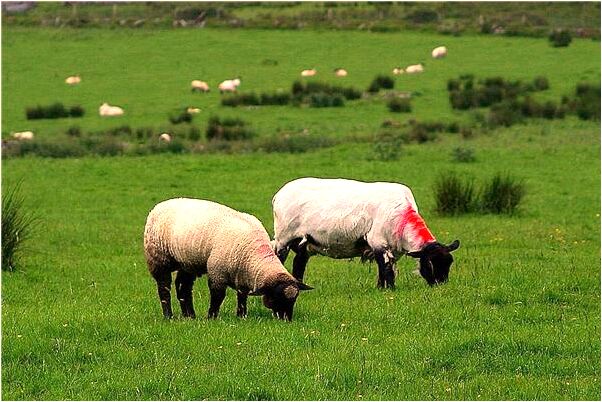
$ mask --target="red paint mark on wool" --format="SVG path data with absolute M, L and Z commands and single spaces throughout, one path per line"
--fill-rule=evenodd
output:
M 270 246 L 269 244 L 261 244 L 256 250 L 257 253 L 263 258 L 268 258 L 275 257 L 275 254 L 273 250 Z
M 411 204 L 405 207 L 401 212 L 395 228 L 396 235 L 402 238 L 405 232 L 406 240 L 409 236 L 415 241 L 423 244 L 429 242 L 435 241 L 435 238 L 426 225 L 422 217 L 413 208 Z

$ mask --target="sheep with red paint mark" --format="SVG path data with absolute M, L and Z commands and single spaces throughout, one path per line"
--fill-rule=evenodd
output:
M 446 282 L 453 259 L 451 252 L 459 247 L 458 239 L 447 246 L 438 242 L 420 215 L 412 191 L 406 186 L 398 183 L 376 182 L 372 183 L 343 179 L 300 178 L 284 185 L 272 199 L 275 238 L 273 244 L 276 253 L 283 263 L 291 249 L 296 253 L 293 263 L 293 277 L 302 280 L 309 257 L 318 254 L 337 259 L 359 257 L 376 261 L 378 266 L 378 287 L 395 287 L 395 263 L 401 255 L 406 254 L 419 260 L 419 272 L 429 285 Z
M 258 219 L 254 216 L 236 211 L 226 206 L 210 201 L 185 198 L 177 198 L 161 202 L 152 209 L 147 218 L 144 234 L 144 248 L 148 269 L 156 282 L 164 317 L 172 318 L 171 299 L 172 272 L 177 271 L 175 285 L 183 316 L 195 318 L 192 297 L 192 287 L 196 278 L 207 273 L 210 296 L 209 318 L 217 317 L 228 286 L 236 290 L 238 299 L 237 316 L 244 317 L 247 313 L 247 295 L 261 295 L 265 306 L 273 311 L 274 315 L 281 319 L 292 320 L 294 305 L 300 291 L 312 289 L 296 279 L 286 270 L 273 251 L 268 234 Z

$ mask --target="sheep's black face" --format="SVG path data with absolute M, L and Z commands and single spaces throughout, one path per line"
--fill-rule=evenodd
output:
M 430 286 L 438 284 L 445 283 L 448 279 L 450 268 L 453 262 L 453 258 L 451 252 L 459 247 L 459 241 L 456 240 L 448 246 L 443 245 L 439 243 L 432 243 L 426 246 L 423 250 L 408 254 L 411 256 L 420 258 L 419 265 L 419 271 L 421 275 L 427 282 Z
M 267 308 L 272 310 L 274 315 L 278 318 L 290 321 L 292 320 L 294 305 L 299 293 L 299 286 L 295 283 L 289 284 L 283 283 L 285 284 L 279 284 L 269 291 L 263 296 L 263 303 Z

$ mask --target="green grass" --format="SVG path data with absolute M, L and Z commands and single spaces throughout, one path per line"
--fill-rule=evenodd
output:
M 2 399 L 170 399 L 387 400 L 476 399 L 600 400 L 600 124 L 570 118 L 560 121 L 538 120 L 463 140 L 459 135 L 443 134 L 438 142 L 405 145 L 399 161 L 373 161 L 371 144 L 347 144 L 304 154 L 197 155 L 54 159 L 24 157 L 2 160 L 2 189 L 9 188 L 22 178 L 22 195 L 42 220 L 18 271 L 2 274 Z M 71 121 L 24 121 L 24 106 L 54 102 L 81 103 L 89 113 L 77 123 L 84 129 L 95 130 L 128 122 L 132 127 L 162 124 L 171 108 L 192 104 L 201 108 L 200 126 L 212 113 L 249 120 L 263 137 L 289 130 L 341 137 L 357 133 L 374 133 L 389 114 L 383 101 L 363 100 L 335 110 L 268 107 L 233 110 L 219 106 L 219 94 L 191 95 L 188 86 L 192 77 L 214 81 L 241 73 L 244 89 L 260 91 L 287 88 L 307 65 L 326 72 L 341 64 L 351 73 L 342 83 L 366 87 L 374 76 L 400 63 L 428 60 L 424 75 L 398 77 L 396 89 L 420 91 L 409 117 L 438 120 L 463 117 L 448 106 L 446 81 L 463 73 L 529 80 L 541 74 L 549 77 L 551 98 L 572 92 L 578 80 L 599 81 L 599 45 L 577 39 L 565 50 L 551 49 L 545 39 L 465 37 L 452 38 L 420 33 L 380 34 L 349 32 L 236 31 L 220 30 L 144 31 L 3 29 L 3 133 L 31 128 L 41 137 L 59 136 Z M 300 295 L 292 324 L 274 320 L 258 298 L 250 298 L 248 319 L 236 318 L 234 292 L 229 291 L 218 321 L 205 321 L 209 296 L 205 277 L 198 280 L 193 291 L 199 320 L 182 320 L 175 302 L 176 320 L 162 320 L 155 284 L 146 269 L 141 245 L 145 216 L 156 203 L 167 198 L 185 196 L 214 200 L 257 216 L 272 233 L 271 197 L 286 181 L 303 176 L 337 177 L 402 182 L 412 187 L 423 217 L 440 242 L 461 241 L 447 285 L 431 288 L 413 272 L 415 261 L 401 258 L 396 292 L 376 290 L 376 265 L 317 257 L 310 260 L 305 281 L 316 289 Z M 507 216 L 471 214 L 458 217 L 437 216 L 432 188 L 440 173 L 452 170 L 479 183 L 502 170 L 523 181 L 527 191 L 517 215 Z M 104 100 L 125 106 L 126 116 L 113 122 L 102 121 L 93 109 Z M 472 164 L 457 164 L 449 157 L 450 150 L 468 143 L 478 157 Z M 451 55 L 440 62 L 428 59 L 430 48 L 444 40 Z M 84 78 L 80 87 L 68 88 L 62 79 L 76 71 Z M 278 66 L 262 66 L 263 58 L 277 59 Z

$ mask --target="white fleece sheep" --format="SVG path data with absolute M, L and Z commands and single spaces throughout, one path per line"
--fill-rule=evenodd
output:
M 432 57 L 436 59 L 442 58 L 447 56 L 447 48 L 444 46 L 440 46 L 435 48 L 432 50 Z
M 406 73 L 410 74 L 417 73 L 422 73 L 424 70 L 424 68 L 422 64 L 416 64 L 414 65 L 410 65 L 406 67 L 405 72 Z
M 208 83 L 200 80 L 193 80 L 191 83 L 191 89 L 194 93 L 195 91 L 202 92 L 209 92 L 210 90 Z
M 195 317 L 192 301 L 192 286 L 196 277 L 207 274 L 211 298 L 208 316 L 212 318 L 217 317 L 228 286 L 237 290 L 238 300 L 237 315 L 246 316 L 246 301 L 248 295 L 263 295 L 264 305 L 272 310 L 278 318 L 291 320 L 295 301 L 300 290 L 311 289 L 289 274 L 273 252 L 268 234 L 258 219 L 251 215 L 239 212 L 218 203 L 198 199 L 178 198 L 164 201 L 156 205 L 148 215 L 144 235 L 144 249 L 149 271 L 156 281 L 164 316 L 169 319 L 172 315 L 170 302 L 171 272 L 176 271 L 176 291 L 184 316 Z
M 315 69 L 306 69 L 301 71 L 301 76 L 305 77 L 314 76 L 317 74 L 317 70 Z
M 160 141 L 166 142 L 167 143 L 171 142 L 172 137 L 171 136 L 169 133 L 161 133 L 159 137 Z
M 404 72 L 403 68 L 397 67 L 395 67 L 392 72 L 393 72 L 394 75 L 399 75 L 404 73 Z
M 445 282 L 453 259 L 449 253 L 459 246 L 455 242 L 448 247 L 437 242 L 420 215 L 411 190 L 402 184 L 381 182 L 369 183 L 343 179 L 300 178 L 285 184 L 275 195 L 272 201 L 274 218 L 275 250 L 281 261 L 285 260 L 290 248 L 297 253 L 293 262 L 293 275 L 301 281 L 308 260 L 311 255 L 318 254 L 334 258 L 348 258 L 359 257 L 376 259 L 379 266 L 379 287 L 394 286 L 394 264 L 401 254 L 407 253 L 415 257 L 427 257 L 424 263 L 429 272 L 421 272 L 429 284 Z
M 34 133 L 31 131 L 24 131 L 22 132 L 16 132 L 12 133 L 12 137 L 18 140 L 32 140 L 34 137 Z
M 123 115 L 124 113 L 123 109 L 120 107 L 116 106 L 112 106 L 105 102 L 99 108 L 99 115 L 102 116 L 114 116 Z
M 79 84 L 81 81 L 81 77 L 77 75 L 75 76 L 70 76 L 65 79 L 66 84 L 71 85 Z
M 236 78 L 231 80 L 226 80 L 222 82 L 218 85 L 218 89 L 219 89 L 221 93 L 226 92 L 236 92 L 236 91 L 238 87 L 241 83 L 240 79 Z
M 344 77 L 348 75 L 348 73 L 345 69 L 339 68 L 338 68 L 334 70 L 336 76 L 339 77 Z

